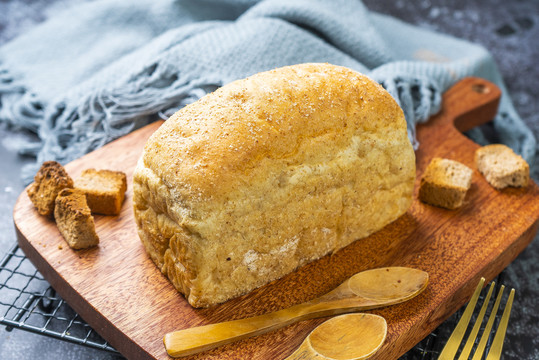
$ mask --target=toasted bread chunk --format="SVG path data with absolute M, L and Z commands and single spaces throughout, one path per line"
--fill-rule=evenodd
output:
M 43 163 L 41 167 L 35 176 L 34 181 L 28 189 L 27 193 L 31 201 L 41 215 L 50 216 L 54 214 L 55 200 L 59 192 L 64 189 L 73 187 L 73 181 L 62 165 L 55 161 L 48 161 Z
M 81 190 L 86 194 L 88 205 L 93 213 L 108 215 L 119 215 L 127 187 L 126 175 L 122 172 L 106 170 L 87 169 L 83 171 L 80 177 L 75 180 L 75 188 Z
M 95 224 L 89 207 L 86 201 L 86 197 L 84 193 L 75 189 L 64 189 L 58 195 L 55 201 L 56 203 L 54 214 L 57 225 L 60 232 L 70 247 L 76 249 L 87 248 L 99 244 L 99 239 L 95 230 Z
M 494 144 L 479 148 L 475 153 L 475 163 L 478 170 L 493 187 L 497 189 L 502 189 L 509 186 L 516 187 L 524 187 L 528 185 L 529 181 L 529 166 L 525 160 L 520 156 L 513 152 L 511 148 L 501 144 Z
M 427 167 L 422 177 L 419 192 L 419 199 L 424 202 L 433 205 L 449 209 L 456 209 L 462 205 L 467 192 L 471 185 L 472 176 L 473 170 L 463 164 L 453 160 L 438 158 L 434 158 Z

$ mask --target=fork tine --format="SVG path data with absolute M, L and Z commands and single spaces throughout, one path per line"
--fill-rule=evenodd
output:
M 500 303 L 505 287 L 502 285 L 499 291 L 494 305 L 491 311 L 488 321 L 476 350 L 472 359 L 473 360 L 480 360 L 482 356 L 487 342 L 490 335 L 491 331 Z
M 481 309 L 472 329 L 469 335 L 466 343 L 458 359 L 459 360 L 464 360 L 468 359 L 474 344 L 485 314 L 494 288 L 495 283 L 492 282 L 488 291 L 487 295 L 484 300 Z
M 500 322 L 490 350 L 486 360 L 500 360 L 501 356 L 503 344 L 507 328 L 513 301 L 514 297 L 515 290 L 512 289 L 509 296 Z
M 481 278 L 470 300 L 462 316 L 452 334 L 447 342 L 438 359 L 439 360 L 453 360 L 457 352 L 470 320 L 479 296 L 485 281 L 485 278 Z

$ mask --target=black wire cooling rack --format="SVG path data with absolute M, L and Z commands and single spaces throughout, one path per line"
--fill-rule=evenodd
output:
M 63 299 L 58 296 L 54 290 L 24 255 L 18 246 L 14 246 L 2 260 L 0 264 L 0 324 L 5 325 L 8 332 L 15 328 L 20 329 L 62 340 L 114 353 L 119 353 L 111 346 L 84 321 Z
M 32 332 L 65 341 L 118 354 L 116 350 L 86 323 L 54 290 L 36 269 L 16 244 L 0 262 L 0 324 L 6 326 L 6 330 L 10 331 L 15 328 Z M 400 359 L 403 360 L 431 360 L 437 358 L 442 349 L 444 340 L 438 342 L 438 339 L 447 339 L 459 318 L 461 310 L 447 321 L 453 324 L 439 328 L 424 339 Z

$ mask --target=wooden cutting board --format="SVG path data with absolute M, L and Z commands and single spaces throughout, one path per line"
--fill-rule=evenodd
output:
M 24 191 L 20 196 L 13 212 L 20 246 L 43 275 L 66 301 L 100 334 L 129 359 L 168 359 L 161 340 L 165 333 L 183 328 L 252 316 L 284 308 L 313 298 L 330 290 L 355 273 L 371 268 L 389 266 L 408 266 L 428 271 L 431 280 L 425 292 L 408 302 L 372 312 L 384 316 L 388 323 L 388 337 L 375 359 L 396 359 L 410 349 L 467 301 L 481 276 L 490 280 L 503 270 L 531 241 L 538 228 L 539 208 L 539 189 L 532 180 L 527 188 L 497 191 L 474 169 L 473 183 L 462 209 L 451 211 L 424 204 L 417 200 L 417 187 L 421 174 L 432 157 L 438 156 L 457 160 L 475 169 L 473 162 L 474 151 L 478 146 L 458 132 L 494 118 L 500 93 L 495 86 L 481 79 L 469 78 L 459 83 L 444 95 L 442 111 L 425 125 L 418 127 L 418 136 L 421 146 L 417 153 L 417 178 L 413 205 L 405 215 L 375 234 L 357 241 L 334 254 L 307 265 L 283 278 L 246 295 L 209 309 L 193 309 L 158 270 L 146 255 L 137 235 L 133 217 L 131 183 L 132 172 L 146 140 L 161 124 L 153 123 L 67 165 L 68 172 L 75 178 L 83 169 L 92 167 L 125 171 L 129 180 L 127 196 L 120 215 L 115 217 L 95 216 L 96 226 L 102 243 L 96 248 L 75 252 L 67 246 L 52 221 L 37 214 Z M 274 332 L 225 346 L 190 357 L 196 359 L 279 359 L 287 356 L 299 345 L 308 333 L 326 319 L 316 319 L 295 324 Z

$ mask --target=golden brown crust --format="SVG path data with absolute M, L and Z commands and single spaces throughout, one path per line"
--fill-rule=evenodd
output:
M 47 216 L 53 215 L 56 197 L 61 190 L 73 187 L 73 181 L 62 165 L 55 161 L 45 161 L 42 165 L 34 178 L 34 181 L 27 190 L 27 194 L 39 213 L 39 214 Z
M 424 202 L 433 205 L 449 209 L 456 209 L 462 206 L 467 192 L 471 185 L 472 176 L 473 170 L 462 164 L 454 160 L 438 158 L 433 158 L 427 167 L 421 179 L 419 191 L 419 199 Z
M 152 259 L 194 307 L 208 306 L 242 294 L 293 271 L 297 267 L 343 247 L 378 230 L 404 213 L 411 203 L 415 172 L 415 155 L 408 139 L 403 113 L 391 96 L 380 86 L 365 76 L 346 68 L 325 64 L 303 64 L 273 70 L 231 83 L 177 112 L 149 139 L 134 174 L 134 210 L 140 236 Z
M 96 245 L 100 242 L 96 233 L 95 228 L 94 220 L 91 214 L 91 211 L 87 204 L 85 194 L 77 189 L 64 189 L 58 195 L 55 200 L 56 204 L 54 213 L 57 225 L 60 232 L 70 247 L 76 249 L 81 249 Z
M 143 159 L 145 165 L 150 164 L 156 175 L 191 198 L 226 198 L 226 194 L 250 179 L 249 173 L 258 165 L 261 159 L 288 160 L 297 164 L 308 160 L 308 153 L 298 153 L 305 140 L 316 138 L 331 142 L 340 147 L 349 140 L 349 133 L 356 131 L 371 132 L 381 132 L 396 125 L 395 116 L 399 116 L 398 124 L 401 129 L 405 127 L 401 110 L 395 101 L 382 87 L 365 76 L 346 68 L 324 64 L 301 64 L 277 69 L 257 74 L 249 78 L 233 82 L 177 112 L 149 139 L 145 147 Z
M 121 212 L 121 207 L 125 197 L 125 193 L 127 189 L 127 183 L 126 176 L 123 172 L 107 170 L 88 169 L 83 171 L 79 178 L 76 179 L 74 186 L 86 194 L 88 205 L 93 213 L 108 215 L 117 215 Z
M 486 180 L 496 189 L 502 189 L 509 186 L 514 187 L 526 187 L 529 182 L 529 166 L 525 160 L 520 156 L 514 153 L 512 149 L 502 144 L 492 144 L 477 149 L 475 155 L 475 163 L 478 171 L 484 175 Z

